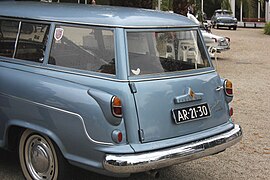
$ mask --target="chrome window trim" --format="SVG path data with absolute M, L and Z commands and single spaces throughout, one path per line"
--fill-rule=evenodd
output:
M 82 124 L 84 131 L 85 134 L 90 141 L 97 144 L 110 145 L 115 145 L 112 143 L 99 141 L 95 140 L 92 138 L 91 137 L 87 131 L 86 126 L 82 117 L 82 116 L 77 113 L 76 113 L 62 109 L 48 105 L 37 102 L 31 101 L 26 99 L 11 95 L 0 92 L 0 95 L 8 97 L 22 101 L 24 101 L 28 103 L 33 104 L 40 106 L 44 106 L 43 107 L 52 109 L 58 111 L 70 114 L 79 118 Z
M 12 58 L 14 59 L 16 54 L 18 43 L 21 29 L 22 22 L 20 20 L 19 23 L 17 33 L 16 40 L 14 46 L 14 50 Z

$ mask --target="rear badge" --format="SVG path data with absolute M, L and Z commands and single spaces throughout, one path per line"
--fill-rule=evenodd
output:
M 188 89 L 187 87 L 186 94 L 178 96 L 174 98 L 174 103 L 177 104 L 186 102 L 195 101 L 202 100 L 202 98 L 204 95 L 203 93 L 195 92 L 189 87 Z

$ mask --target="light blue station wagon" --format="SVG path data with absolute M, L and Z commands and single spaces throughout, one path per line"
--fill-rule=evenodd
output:
M 241 127 L 232 121 L 232 110 L 229 105 L 233 97 L 232 83 L 228 80 L 220 78 L 213 66 L 208 54 L 198 26 L 185 17 L 170 13 L 139 9 L 118 7 L 26 2 L 0 2 L 0 147 L 11 150 L 18 150 L 20 162 L 24 176 L 29 179 L 66 179 L 68 175 L 68 165 L 72 164 L 91 171 L 111 176 L 128 176 L 133 173 L 155 171 L 161 168 L 221 152 L 240 141 L 242 137 Z

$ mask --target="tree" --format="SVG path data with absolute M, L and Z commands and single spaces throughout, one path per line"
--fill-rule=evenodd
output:
M 250 18 L 255 18 L 257 17 L 258 3 L 259 1 L 261 5 L 262 12 L 264 11 L 263 9 L 265 2 L 265 0 L 238 0 L 237 3 L 237 4 L 240 8 L 241 1 L 243 4 L 243 13 L 245 17 Z
M 216 3 L 220 4 L 220 8 L 223 9 L 230 10 L 231 12 L 231 7 L 230 0 L 210 0 L 213 2 L 211 3 Z
M 172 6 L 173 0 L 161 0 L 161 5 L 160 10 L 165 11 L 171 11 L 173 9 Z M 152 0 L 152 5 L 153 3 L 152 8 L 153 9 L 154 9 L 158 7 L 158 1 L 160 0 Z
M 152 0 L 110 0 L 110 5 L 120 6 L 131 7 L 137 7 L 151 9 L 153 8 L 153 4 Z M 97 0 L 96 0 L 97 2 L 99 1 Z
M 231 11 L 231 5 L 229 0 L 222 0 L 221 5 L 221 9 L 225 9 Z

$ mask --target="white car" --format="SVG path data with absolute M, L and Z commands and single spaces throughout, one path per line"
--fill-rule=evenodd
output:
M 201 29 L 202 35 L 204 39 L 206 45 L 208 49 L 208 51 L 211 57 L 214 57 L 214 48 L 215 48 L 217 53 L 219 53 L 223 51 L 229 50 L 230 48 L 230 38 L 226 37 L 224 37 L 212 34 L 203 29 Z
M 206 45 L 208 49 L 208 51 L 211 57 L 214 57 L 215 51 L 214 49 L 216 49 L 216 52 L 219 53 L 223 51 L 231 49 L 230 48 L 230 38 L 226 37 L 222 37 L 222 36 L 215 35 L 205 29 L 205 26 L 202 26 L 201 30 L 202 34 L 203 37 Z M 188 13 L 187 16 L 190 20 L 194 21 L 196 24 L 201 25 L 201 24 L 192 14 Z

